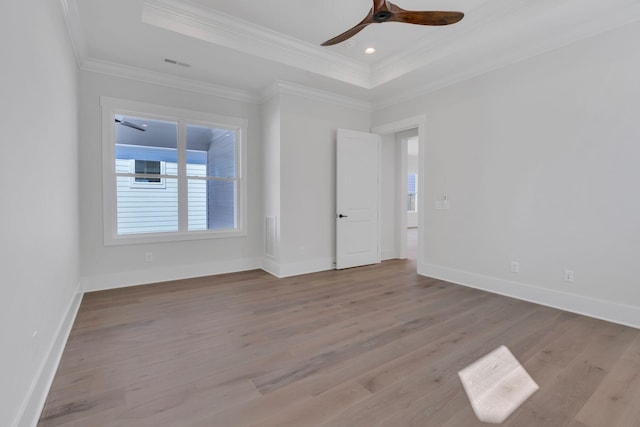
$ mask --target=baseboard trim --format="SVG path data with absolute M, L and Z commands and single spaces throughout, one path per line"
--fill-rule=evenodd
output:
M 561 291 L 516 282 L 490 276 L 458 270 L 436 265 L 420 263 L 418 269 L 419 274 L 453 283 L 519 299 L 575 313 L 640 329 L 640 307 L 613 302 Z
M 261 267 L 259 258 L 248 258 L 210 263 L 184 265 L 126 272 L 104 275 L 85 276 L 81 280 L 85 292 L 91 292 L 114 289 L 139 285 L 215 275 L 246 271 L 262 268 Z
M 397 259 L 399 258 L 398 254 L 394 251 L 382 251 L 381 256 L 381 261 L 389 260 L 393 259 Z
M 280 264 L 279 264 L 274 260 L 266 257 L 262 259 L 261 264 L 261 269 L 266 272 L 277 278 L 282 278 L 280 270 Z
M 335 267 L 331 258 L 327 259 L 315 259 L 301 262 L 284 264 L 280 264 L 280 271 L 281 277 L 289 277 L 325 271 L 334 269 Z
M 267 258 L 263 258 L 262 263 L 262 269 L 266 272 L 278 278 L 290 277 L 330 270 L 334 269 L 333 259 L 314 259 L 301 262 L 282 264 L 277 263 L 272 260 Z
M 30 389 L 29 393 L 22 407 L 15 425 L 17 427 L 35 427 L 38 423 L 42 411 L 59 365 L 65 347 L 83 297 L 83 293 L 79 282 L 75 295 L 70 303 L 65 315 L 57 329 L 55 338 L 48 350 L 41 366 Z

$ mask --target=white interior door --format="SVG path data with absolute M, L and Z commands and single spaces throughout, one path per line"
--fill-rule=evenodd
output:
M 339 129 L 337 140 L 337 176 L 336 253 L 336 268 L 341 269 L 376 263 L 380 262 L 379 245 L 379 135 L 347 130 Z

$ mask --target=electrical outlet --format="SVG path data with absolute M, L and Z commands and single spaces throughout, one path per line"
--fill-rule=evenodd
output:
M 511 262 L 510 271 L 513 273 L 519 273 L 520 271 L 520 267 L 519 262 L 513 261 Z
M 573 270 L 564 269 L 564 281 L 567 282 L 574 282 L 574 274 Z
M 153 253 L 151 252 L 146 252 L 145 255 L 145 261 L 150 263 L 151 262 L 153 261 Z

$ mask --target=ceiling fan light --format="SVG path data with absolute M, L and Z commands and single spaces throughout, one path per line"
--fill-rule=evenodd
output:
M 374 54 L 376 51 L 376 49 L 372 47 L 366 48 L 364 52 L 369 55 Z

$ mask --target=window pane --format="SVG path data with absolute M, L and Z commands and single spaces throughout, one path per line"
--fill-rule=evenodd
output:
M 232 178 L 236 177 L 236 136 L 237 132 L 232 130 L 196 125 L 187 125 L 187 168 L 189 176 Z M 205 169 L 192 169 L 193 173 L 189 171 L 189 165 L 203 165 Z
M 136 173 L 158 173 L 138 171 L 138 162 L 142 166 L 145 161 L 149 166 L 154 162 L 159 165 L 159 162 L 166 162 L 166 175 L 177 175 L 177 163 L 178 159 L 177 142 L 177 122 L 154 120 L 139 117 L 115 115 L 116 172 L 128 173 L 133 172 L 119 170 L 118 161 L 136 160 Z
M 148 187 L 138 188 L 130 186 L 130 178 L 118 176 L 116 180 L 117 188 L 117 234 L 122 235 L 127 234 L 173 232 L 178 231 L 178 190 L 177 179 L 165 179 L 165 188 L 158 188 Z
M 161 161 L 145 160 L 137 160 L 137 158 L 134 162 L 134 170 L 136 174 L 157 175 L 161 174 Z M 155 183 L 160 183 L 162 179 L 158 178 L 140 177 L 136 177 L 134 182 Z
M 189 231 L 206 230 L 231 230 L 237 228 L 236 201 L 236 182 L 208 180 L 197 180 L 193 179 L 189 181 L 189 195 L 188 199 L 189 215 Z
M 188 163 L 187 163 L 186 168 L 188 176 L 203 177 L 207 176 L 206 175 L 206 164 Z
M 208 217 L 207 212 L 207 180 L 200 180 L 190 179 L 188 182 L 188 231 L 208 230 L 207 221 Z
M 417 182 L 417 178 L 415 174 L 408 174 L 408 198 L 407 211 L 416 211 L 416 204 Z
M 209 229 L 213 230 L 222 229 L 233 229 L 237 228 L 236 217 L 236 183 L 223 181 L 208 181 L 209 211 Z

